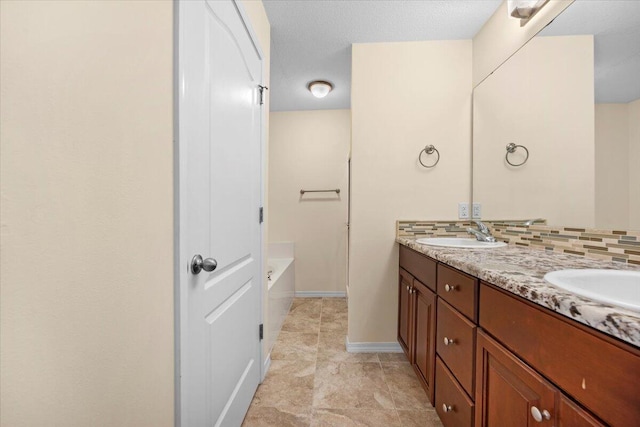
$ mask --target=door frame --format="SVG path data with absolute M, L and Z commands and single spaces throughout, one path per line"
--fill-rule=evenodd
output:
M 174 372 L 174 426 L 182 426 L 183 391 L 184 387 L 181 375 L 183 356 L 187 342 L 182 338 L 187 336 L 186 332 L 187 318 L 187 291 L 189 261 L 192 254 L 187 253 L 185 236 L 182 232 L 186 225 L 183 219 L 186 206 L 186 178 L 183 172 L 186 166 L 186 160 L 184 154 L 184 145 L 180 139 L 179 101 L 181 84 L 180 63 L 180 5 L 184 0 L 173 0 L 173 165 L 173 183 L 174 243 Z M 260 206 L 264 206 L 266 184 L 267 159 L 267 136 L 266 131 L 267 109 L 264 105 L 268 105 L 266 100 L 260 113 L 261 118 L 260 141 Z M 262 62 L 262 85 L 267 86 L 265 79 L 269 65 L 266 61 L 263 49 L 241 0 L 230 0 L 236 7 L 252 42 Z M 265 240 L 266 219 L 260 225 L 260 243 L 259 262 L 260 267 L 259 286 L 260 306 L 259 321 L 264 324 L 265 280 Z M 259 342 L 260 372 L 260 383 L 266 375 L 263 350 L 263 339 Z

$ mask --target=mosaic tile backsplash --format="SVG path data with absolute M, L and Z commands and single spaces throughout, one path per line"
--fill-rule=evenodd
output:
M 523 221 L 513 220 L 483 220 L 497 239 L 504 241 L 511 245 L 526 246 L 536 249 L 575 255 L 591 258 L 640 265 L 640 231 L 610 230 L 591 229 L 585 228 L 548 226 L 544 224 L 536 224 L 529 226 L 521 225 Z M 469 221 L 397 221 L 397 237 L 426 237 L 468 236 L 465 228 L 476 225 Z

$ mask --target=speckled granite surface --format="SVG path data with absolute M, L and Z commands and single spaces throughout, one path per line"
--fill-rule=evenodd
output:
M 543 251 L 510 245 L 501 248 L 489 249 L 471 249 L 437 248 L 416 243 L 415 238 L 397 237 L 397 242 L 485 281 L 577 321 L 634 345 L 640 348 L 640 313 L 614 307 L 576 295 L 547 283 L 543 278 L 546 273 L 557 270 L 568 269 L 583 269 L 588 268 L 630 270 L 640 271 L 640 266 L 584 258 L 580 256 Z

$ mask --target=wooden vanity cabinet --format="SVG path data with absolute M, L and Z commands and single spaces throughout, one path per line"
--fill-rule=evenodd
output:
M 398 339 L 445 427 L 478 427 L 535 426 L 573 427 L 640 426 L 640 349 L 552 311 L 430 258 L 400 245 L 399 306 Z
M 436 319 L 436 305 L 435 286 L 436 262 L 421 254 L 401 246 L 400 251 L 399 290 L 398 331 L 398 340 L 412 366 L 430 401 L 434 403 L 434 378 Z
M 492 407 L 504 399 L 505 392 L 497 397 L 490 394 L 492 380 L 488 368 L 493 360 L 501 360 L 507 357 L 518 362 L 521 368 L 547 383 L 553 382 L 554 401 L 540 403 L 551 415 L 551 425 L 568 427 L 609 425 L 614 426 L 640 425 L 640 350 L 629 345 L 615 340 L 587 327 L 486 283 L 482 283 L 480 291 L 480 326 L 484 332 L 478 334 L 478 341 L 476 375 L 477 426 L 485 426 Z M 502 369 L 504 379 L 517 377 L 515 369 Z M 531 418 L 531 414 L 522 410 L 523 414 Z M 526 406 L 521 402 L 521 409 Z
M 541 414 L 545 411 L 549 411 L 549 419 L 541 418 L 540 425 L 554 426 L 551 414 L 555 414 L 555 399 L 556 391 L 553 386 L 486 334 L 479 330 L 477 337 L 477 363 L 476 370 L 478 377 L 478 387 L 476 391 L 476 427 L 503 426 L 526 426 L 533 425 L 533 419 L 530 413 L 531 408 L 538 408 Z
M 573 402 L 558 389 L 501 345 L 483 332 L 478 331 L 477 356 L 478 388 L 476 392 L 476 427 L 503 426 L 527 426 L 531 425 L 567 427 L 605 427 L 605 425 Z

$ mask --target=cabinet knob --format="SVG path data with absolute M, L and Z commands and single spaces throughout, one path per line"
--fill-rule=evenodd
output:
M 443 403 L 442 408 L 445 413 L 447 413 L 453 411 L 453 406 Z
M 446 292 L 450 292 L 456 290 L 457 286 L 455 285 L 453 285 L 445 284 L 445 288 L 444 286 Z
M 451 345 L 455 343 L 455 339 L 449 339 L 448 337 L 444 337 L 444 345 L 449 346 L 447 345 Z
M 410 291 L 410 286 L 407 285 L 406 288 L 409 293 Z
M 544 418 L 544 420 L 549 420 L 551 417 L 550 413 L 546 410 L 544 410 L 540 411 L 536 406 L 532 406 L 531 409 L 531 413 L 533 417 L 536 422 L 542 422 Z

